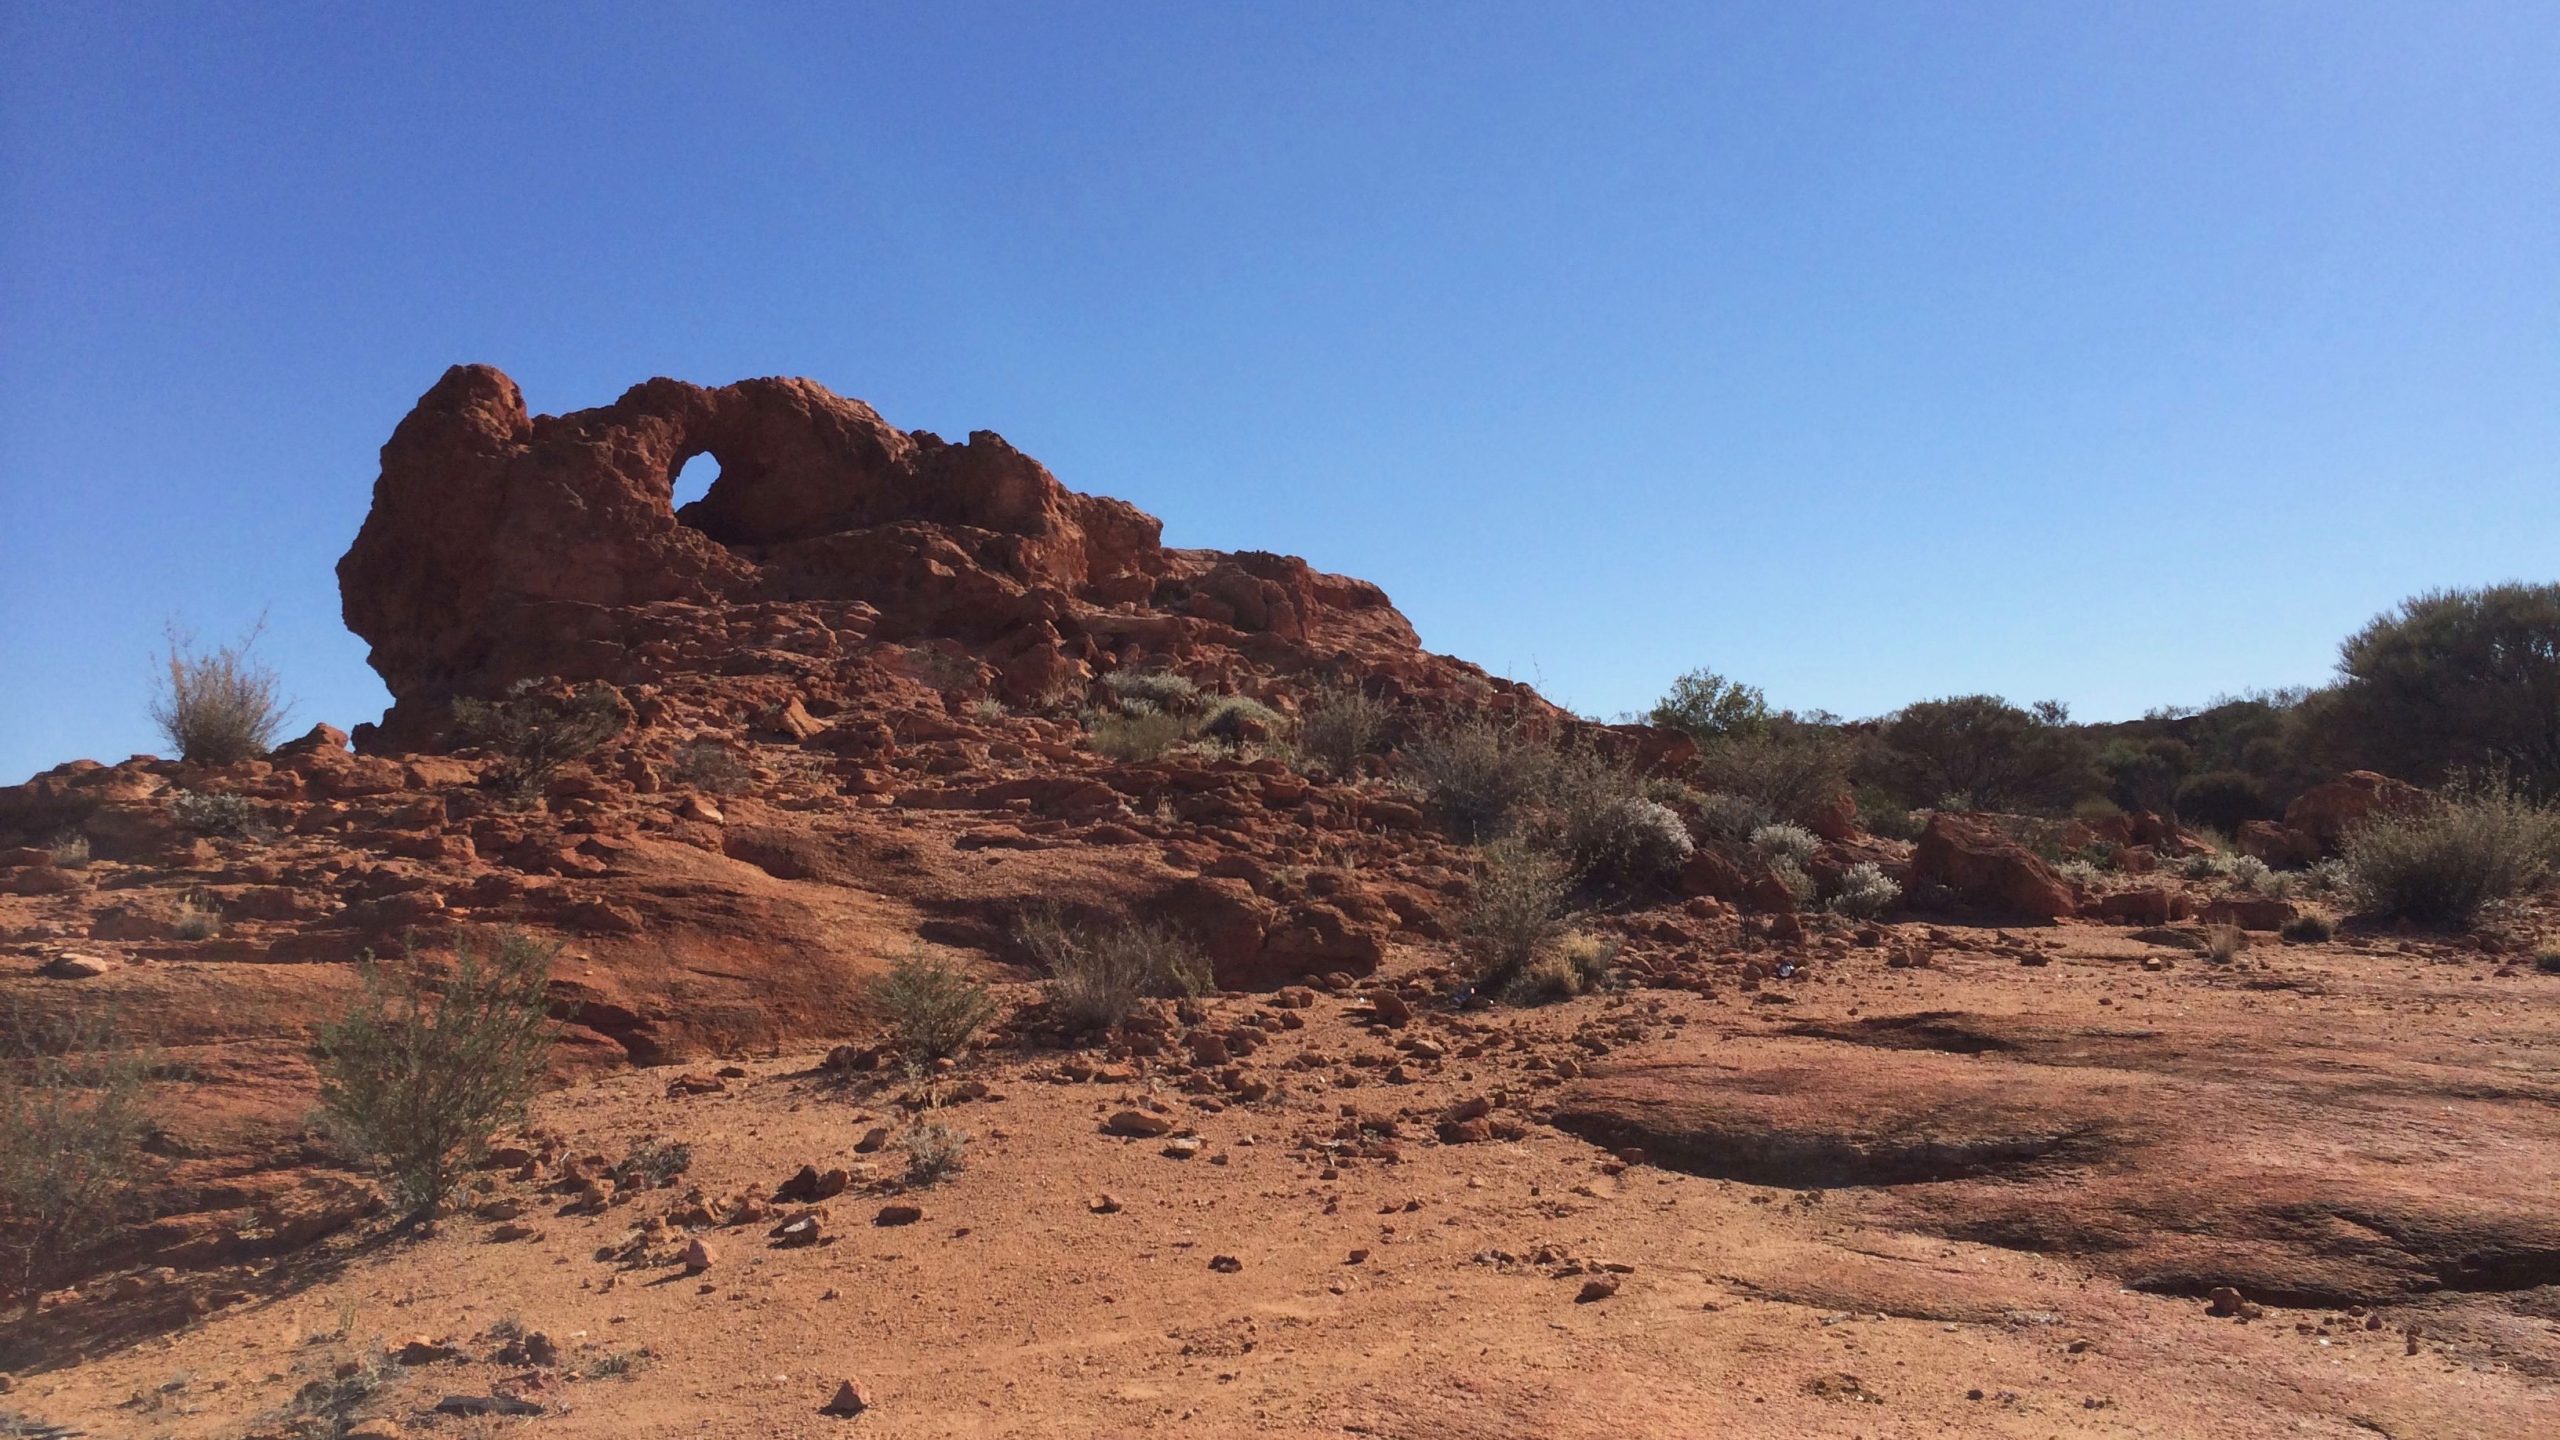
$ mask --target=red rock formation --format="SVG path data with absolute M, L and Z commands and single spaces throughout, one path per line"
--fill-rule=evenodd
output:
M 1977 818 L 1940 811 L 1931 817 L 1914 850 L 1912 872 L 1918 882 L 1943 884 L 1966 903 L 1993 911 L 2044 918 L 2072 916 L 2078 906 L 2070 888 L 2035 854 Z

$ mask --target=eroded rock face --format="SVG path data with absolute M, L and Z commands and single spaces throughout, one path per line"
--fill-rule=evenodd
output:
M 2049 919 L 2071 916 L 2078 907 L 2071 888 L 2035 854 L 1977 818 L 1943 812 L 1932 815 L 1914 850 L 1912 872 L 1917 880 L 1944 885 L 1969 905 L 1989 911 Z
M 1419 651 L 1411 629 L 1373 585 L 1318 573 L 1294 557 L 1164 549 L 1158 521 L 1122 501 L 1076 493 L 991 431 L 957 444 L 890 426 L 868 406 L 801 379 L 755 379 L 715 388 L 656 378 L 607 406 L 560 416 L 529 416 L 517 385 L 490 366 L 455 366 L 422 399 L 385 446 L 371 514 L 339 568 L 345 616 L 398 702 L 383 727 L 358 741 L 398 749 L 431 740 L 447 701 L 538 675 L 632 683 L 690 666 L 686 642 L 710 638 L 712 652 L 754 644 L 734 623 L 745 607 L 795 605 L 843 640 L 955 638 L 1000 672 L 999 689 L 1017 699 L 1090 677 L 1095 663 L 1131 648 L 1160 654 L 1228 643 L 1272 661 L 1274 649 L 1374 651 L 1373 659 L 1411 660 Z M 721 467 L 711 491 L 679 512 L 671 504 L 675 476 L 690 458 L 708 453 Z

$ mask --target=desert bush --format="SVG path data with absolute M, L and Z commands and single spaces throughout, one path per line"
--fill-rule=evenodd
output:
M 492 787 L 522 798 L 539 792 L 561 765 L 590 756 L 623 732 L 629 717 L 616 690 L 601 682 L 587 682 L 562 695 L 539 680 L 524 680 L 510 687 L 500 699 L 458 698 L 452 706 L 456 729 L 466 742 L 486 747 L 499 758 L 487 777 Z
M 2336 932 L 2335 920 L 2325 914 L 2315 911 L 2304 911 L 2282 925 L 2279 931 L 2280 937 L 2290 942 L 2307 943 L 2325 942 L 2333 938 Z
M 1361 759 L 1380 750 L 1390 714 L 1388 706 L 1348 684 L 1319 691 L 1302 709 L 1297 728 L 1298 753 L 1336 775 L 1353 773 Z
M 180 941 L 193 942 L 211 939 L 219 935 L 223 927 L 221 912 L 211 902 L 195 895 L 190 895 L 180 901 L 173 911 L 171 922 L 171 937 Z
M 970 1135 L 937 1121 L 922 1121 L 907 1133 L 905 1143 L 907 1184 L 919 1188 L 931 1186 L 964 1169 Z
M 1548 740 L 1525 730 L 1516 723 L 1477 715 L 1451 720 L 1405 747 L 1402 766 L 1453 836 L 1475 844 L 1506 834 L 1523 808 L 1547 792 L 1557 764 L 1557 748 Z
M 1616 941 L 1579 932 L 1563 934 L 1551 947 L 1537 954 L 1504 992 L 1503 997 L 1512 1004 L 1533 1005 L 1562 1001 L 1600 989 L 1608 983 L 1620 947 Z
M 253 801 L 245 795 L 180 790 L 173 794 L 170 803 L 172 819 L 183 829 L 195 834 L 226 838 L 247 838 L 257 835 L 263 828 L 258 809 Z
M 634 1143 L 627 1151 L 625 1157 L 610 1168 L 608 1174 L 620 1190 L 643 1190 L 667 1187 L 688 1170 L 692 1160 L 691 1146 L 684 1142 L 664 1142 L 651 1137 Z
M 1028 913 L 1017 924 L 1017 940 L 1047 972 L 1046 984 L 1052 1009 L 1072 1031 L 1110 1030 L 1126 1019 L 1143 998 L 1200 995 L 1215 985 L 1211 964 L 1188 939 L 1168 927 L 1138 922 L 1090 930 L 1070 924 L 1055 910 L 1042 908 Z
M 148 1059 L 117 1039 L 112 1019 L 101 1010 L 50 1016 L 12 1010 L 0 1022 L 0 1287 L 21 1300 L 30 1315 L 46 1288 L 79 1275 L 127 1221 L 139 1215 L 156 1169 L 143 1145 L 152 1127 L 147 1101 Z
M 438 979 L 412 945 L 396 970 L 366 954 L 360 961 L 361 994 L 347 1012 L 321 1029 L 312 1052 L 321 1077 L 320 1103 L 328 1129 L 381 1164 L 410 1220 L 427 1222 L 501 1127 L 521 1119 L 542 1075 L 550 1049 L 546 985 L 554 949 L 511 930 L 487 939 L 466 935 L 457 941 L 453 963 Z
M 1853 746 L 1837 729 L 1779 716 L 1763 729 L 1732 735 L 1703 747 L 1696 769 L 1701 784 L 1707 791 L 1745 797 L 1768 809 L 1777 819 L 1801 822 L 1833 803 L 1848 789 Z
M 1681 674 L 1647 716 L 1649 723 L 1684 731 L 1703 744 L 1757 734 L 1767 729 L 1772 717 L 1763 692 L 1703 668 Z
M 1088 717 L 1088 742 L 1097 753 L 1120 762 L 1146 762 L 1160 759 L 1190 739 L 1190 724 L 1181 716 L 1152 710 L 1124 711 L 1095 712 Z
M 1193 733 L 1228 746 L 1274 740 L 1282 736 L 1288 728 L 1287 718 L 1259 701 L 1244 696 L 1222 695 L 1210 699 L 1203 708 Z
M 2257 857 L 2245 854 L 2232 854 L 2224 858 L 2224 874 L 2233 889 L 2253 893 L 2275 893 L 2283 888 L 2268 865 Z
M 992 697 L 982 697 L 970 702 L 965 708 L 966 712 L 972 719 L 985 724 L 993 724 L 1008 718 L 1011 712 L 1004 702 Z
M 1637 795 L 1622 795 L 1572 813 L 1568 818 L 1567 851 L 1584 882 L 1611 892 L 1632 892 L 1658 885 L 1677 875 L 1695 849 L 1684 821 L 1669 807 Z
M 2468 767 L 2503 767 L 2534 794 L 2560 793 L 2560 583 L 2508 583 L 2471 591 L 2434 591 L 2411 599 L 2343 642 L 2339 685 L 2314 709 L 2331 747 L 2364 766 L 2426 779 Z
M 995 1013 L 996 1005 L 986 987 L 955 963 L 917 951 L 896 960 L 869 987 L 868 999 L 883 1013 L 891 1028 L 894 1043 L 911 1067 L 920 1069 L 935 1060 L 956 1056 Z
M 1762 826 L 1753 832 L 1749 842 L 1752 849 L 1764 858 L 1773 862 L 1783 860 L 1801 866 L 1810 861 L 1819 848 L 1820 840 L 1810 831 L 1798 825 L 1782 822 Z
M 1471 898 L 1461 917 L 1460 936 L 1479 987 L 1488 993 L 1501 994 L 1526 972 L 1541 950 L 1561 933 L 1570 880 L 1567 865 L 1554 856 L 1516 840 L 1500 840 L 1486 846 Z
M 936 691 L 947 692 L 975 687 L 981 683 L 982 673 L 978 663 L 964 654 L 927 643 L 906 645 L 901 653 L 907 669 L 925 684 Z
M 2248 948 L 2248 933 L 2237 925 L 2218 924 L 2205 927 L 2203 952 L 2206 958 L 2216 964 L 2229 964 Z
M 2053 701 L 2025 709 L 1990 695 L 1972 695 L 1915 703 L 1887 718 L 1880 732 L 1889 772 L 1904 795 L 1962 795 L 1972 806 L 2011 812 L 2066 807 L 2101 784 L 2087 740 L 2068 726 L 2066 712 Z
M 1900 886 L 1875 862 L 1861 862 L 1842 872 L 1835 891 L 1827 904 L 1833 912 L 1855 919 L 1872 920 L 1890 911 L 1902 896 Z
M 1867 833 L 1885 838 L 1906 841 L 1916 840 L 1924 828 L 1922 820 L 1912 811 L 1879 787 L 1863 786 L 1856 789 L 1854 796 L 1859 827 Z
M 399 1366 L 390 1356 L 378 1353 L 328 1366 L 325 1373 L 302 1384 L 284 1407 L 293 1433 L 316 1437 L 320 1440 L 342 1440 L 358 1425 L 378 1397 L 399 1377 Z
M 2230 868 L 2231 857 L 2219 851 L 2207 851 L 2186 856 L 2180 863 L 2179 869 L 2183 878 L 2193 881 L 2207 881 L 2226 874 Z
M 161 664 L 161 679 L 150 709 L 151 717 L 181 758 L 195 763 L 228 764 L 265 754 L 275 743 L 290 708 L 281 698 L 277 673 L 253 657 L 253 649 L 264 627 L 262 620 L 235 643 L 208 652 L 198 651 L 191 639 L 172 628 Z
M 2560 974 L 2560 942 L 2544 943 L 2535 951 L 2535 968 L 2542 973 Z
M 680 786 L 720 795 L 735 795 L 747 791 L 754 776 L 745 758 L 732 745 L 716 740 L 704 739 L 687 742 L 676 749 L 670 777 Z
M 2283 808 L 2275 804 L 2265 783 L 2257 777 L 2237 770 L 2219 770 L 2191 776 L 2177 785 L 2174 797 L 2175 814 L 2185 823 L 2236 833 L 2246 821 L 2274 818 Z
M 91 843 L 86 835 L 76 831 L 67 831 L 54 837 L 46 843 L 46 850 L 51 863 L 59 869 L 83 869 L 92 862 Z
M 1713 792 L 1704 797 L 1696 811 L 1699 828 L 1711 840 L 1737 850 L 1748 846 L 1752 835 L 1760 829 L 1776 822 L 1777 817 L 1768 806 L 1751 797 L 1723 792 Z
M 2374 814 L 2347 835 L 2342 851 L 2351 899 L 2362 914 L 2466 926 L 2491 903 L 2521 897 L 2540 887 L 2560 862 L 2560 811 L 2533 802 L 2501 776 L 2462 776 L 2439 792 L 2431 804 L 2406 811 Z
M 1195 682 L 1179 674 L 1162 671 L 1114 670 L 1101 677 L 1121 709 L 1135 713 L 1158 712 L 1169 714 L 1186 713 L 1198 707 L 1201 695 Z

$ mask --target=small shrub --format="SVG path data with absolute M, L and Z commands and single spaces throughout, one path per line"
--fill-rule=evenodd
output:
M 287 1415 L 300 1423 L 299 1432 L 329 1440 L 340 1440 L 352 1430 L 381 1391 L 390 1386 L 399 1373 L 396 1362 L 387 1355 L 377 1354 L 330 1367 L 329 1372 L 302 1385 L 285 1406 Z
M 2206 852 L 2187 856 L 2180 864 L 2180 872 L 2184 878 L 2193 881 L 2207 881 L 2228 872 L 2230 858 L 2218 852 Z
M 986 986 L 951 961 L 917 952 L 893 961 L 887 972 L 871 984 L 869 997 L 889 1021 L 895 1043 L 911 1067 L 921 1068 L 933 1061 L 956 1056 L 995 1013 L 996 1006 Z
M 2102 872 L 2095 864 L 2085 859 L 2072 858 L 2056 862 L 2053 867 L 2061 878 L 2083 888 L 2093 887 L 2101 882 Z
M 684 1142 L 663 1142 L 653 1137 L 632 1144 L 623 1159 L 612 1166 L 608 1173 L 620 1190 L 639 1190 L 665 1188 L 689 1169 L 692 1157 L 690 1145 Z
M 1585 882 L 1612 892 L 1637 892 L 1661 884 L 1677 875 L 1694 851 L 1694 843 L 1678 814 L 1665 805 L 1633 795 L 1623 795 L 1569 816 L 1566 838 L 1567 850 Z
M 1088 740 L 1095 752 L 1120 762 L 1146 762 L 1160 759 L 1190 738 L 1190 727 L 1182 717 L 1146 709 L 1138 712 L 1097 712 L 1088 718 Z
M 489 748 L 499 759 L 487 777 L 493 787 L 519 798 L 539 793 L 562 765 L 591 755 L 625 731 L 629 717 L 616 691 L 602 682 L 587 682 L 562 696 L 536 679 L 513 684 L 499 700 L 460 699 L 452 703 L 456 729 L 467 742 Z
M 2536 951 L 2534 961 L 2536 969 L 2543 973 L 2560 974 L 2560 942 L 2542 944 Z
M 1526 972 L 1541 950 L 1561 933 L 1569 882 L 1568 868 L 1557 858 L 1517 841 L 1500 841 L 1486 847 L 1474 890 L 1460 923 L 1461 940 L 1472 963 L 1477 984 L 1488 993 L 1501 994 Z
M 71 830 L 56 836 L 47 843 L 46 848 L 51 863 L 57 868 L 70 870 L 83 869 L 92 862 L 91 845 L 87 835 Z
M 1181 675 L 1163 671 L 1116 670 L 1103 675 L 1102 680 L 1124 712 L 1182 714 L 1198 708 L 1201 695 L 1195 682 Z
M 453 965 L 441 979 L 433 978 L 413 948 L 396 974 L 366 954 L 360 961 L 362 993 L 346 1014 L 321 1029 L 313 1053 L 321 1078 L 320 1104 L 331 1129 L 384 1166 L 409 1219 L 428 1222 L 464 1172 L 483 1155 L 497 1129 L 521 1119 L 549 1058 L 546 979 L 554 950 L 518 932 L 501 932 L 493 945 L 466 937 L 457 943 Z
M 1299 753 L 1336 776 L 1355 772 L 1361 759 L 1379 751 L 1390 713 L 1386 705 L 1350 685 L 1324 689 L 1302 709 L 1297 728 Z
M 1607 985 L 1620 947 L 1616 941 L 1579 932 L 1565 934 L 1550 949 L 1539 954 L 1505 993 L 1504 998 L 1513 1004 L 1532 1005 L 1557 1002 L 1592 992 Z
M 1886 792 L 1875 787 L 1861 787 L 1854 794 L 1859 827 L 1867 833 L 1885 838 L 1906 841 L 1916 840 L 1924 828 L 1920 818 Z
M 2542 886 L 2560 861 L 2560 812 L 2535 803 L 2499 777 L 2466 777 L 2446 787 L 2429 806 L 2373 816 L 2350 832 L 2342 848 L 2349 893 L 2360 911 L 2374 916 L 2467 926 L 2490 903 L 2521 897 Z
M 1900 886 L 1875 862 L 1861 862 L 1842 872 L 1836 891 L 1828 903 L 1832 911 L 1853 919 L 1872 920 L 1890 911 L 1902 896 Z
M 1286 718 L 1263 703 L 1245 696 L 1226 695 L 1216 697 L 1208 702 L 1202 712 L 1193 733 L 1230 747 L 1246 743 L 1261 743 L 1275 740 L 1285 733 L 1288 723 Z
M 920 1123 L 908 1133 L 905 1141 L 907 1184 L 919 1188 L 931 1186 L 964 1169 L 969 1135 L 939 1122 L 927 1121 Z
M 18 1012 L 1 1016 L 0 1033 L 0 1288 L 18 1297 L 30 1313 L 49 1286 L 77 1276 L 128 1220 L 140 1213 L 155 1167 L 142 1146 L 152 1126 L 147 1104 L 148 1059 L 118 1040 L 110 1018 L 100 1011 L 57 1017 Z
M 1448 830 L 1459 840 L 1479 844 L 1507 832 L 1522 809 L 1547 791 L 1557 764 L 1556 746 L 1515 723 L 1475 715 L 1447 723 L 1405 747 L 1404 767 Z
M 704 739 L 689 742 L 677 747 L 670 776 L 678 785 L 712 794 L 733 795 L 745 792 L 752 783 L 753 773 L 746 760 L 730 745 L 721 741 Z
M 222 931 L 222 917 L 218 908 L 193 896 L 180 901 L 173 913 L 171 921 L 171 938 L 186 942 L 204 941 L 217 937 Z
M 2225 873 L 2232 887 L 2240 891 L 2255 893 L 2274 893 L 2278 887 L 2272 870 L 2260 858 L 2245 854 L 2237 854 L 2227 857 Z
M 580 1373 L 588 1379 L 627 1379 L 649 1368 L 655 1361 L 655 1353 L 645 1347 L 611 1352 L 583 1364 Z
M 1767 805 L 1749 797 L 1725 792 L 1714 792 L 1706 795 L 1697 808 L 1698 826 L 1709 838 L 1733 849 L 1747 848 L 1754 833 L 1776 822 L 1776 816 Z
M 978 663 L 965 655 L 924 643 L 906 646 L 901 653 L 906 668 L 921 681 L 937 691 L 948 692 L 978 686 L 982 677 Z
M 1696 768 L 1706 790 L 1746 796 L 1767 808 L 1776 819 L 1801 822 L 1834 803 L 1848 787 L 1851 743 L 1834 729 L 1788 720 L 1763 732 L 1735 735 L 1704 747 Z
M 2247 932 L 2237 925 L 2219 924 L 2206 926 L 2204 933 L 2204 956 L 2215 964 L 2229 964 L 2248 949 L 2249 942 Z
M 1070 925 L 1054 910 L 1038 910 L 1026 915 L 1018 925 L 1017 939 L 1048 972 L 1047 987 L 1052 1009 L 1072 1031 L 1105 1031 L 1120 1025 L 1144 998 L 1201 995 L 1215 984 L 1211 964 L 1188 940 L 1169 928 L 1139 922 L 1091 931 Z
M 290 709 L 281 696 L 275 671 L 254 659 L 251 653 L 264 627 L 263 620 L 238 641 L 207 653 L 196 650 L 191 640 L 173 629 L 169 633 L 159 690 L 150 707 L 150 715 L 182 759 L 205 764 L 230 764 L 263 754 L 273 747 Z
M 2283 924 L 2279 933 L 2284 940 L 2299 943 L 2319 943 L 2331 940 L 2336 932 L 2336 924 L 2328 915 L 2314 911 L 2305 911 Z
M 1792 906 L 1801 909 L 1813 902 L 1818 893 L 1818 886 L 1804 867 L 1792 858 L 1783 854 L 1766 858 L 1767 868 L 1788 892 Z
M 261 833 L 263 827 L 256 804 L 248 796 L 179 790 L 174 793 L 170 801 L 172 817 L 181 828 L 195 834 L 223 838 L 249 838 Z
M 1821 842 L 1812 832 L 1798 825 L 1782 822 L 1762 826 L 1751 834 L 1750 843 L 1753 850 L 1771 862 L 1788 861 L 1800 867 L 1812 859 Z
M 2174 797 L 2175 812 L 2182 821 L 2226 832 L 2237 832 L 2246 821 L 2274 818 L 2283 808 L 2273 802 L 2264 780 L 2239 770 L 2218 770 L 2190 776 L 2177 786 Z
M 999 722 L 1009 717 L 1011 712 L 1002 701 L 991 697 L 983 697 L 972 701 L 965 707 L 968 714 L 980 723 L 991 724 Z

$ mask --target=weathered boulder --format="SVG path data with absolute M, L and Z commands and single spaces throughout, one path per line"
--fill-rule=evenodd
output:
M 1996 912 L 2043 918 L 2063 918 L 2075 913 L 2077 905 L 2071 888 L 2038 856 L 1977 817 L 1940 812 L 1932 816 L 1915 846 L 1911 868 L 1915 881 L 1946 886 L 1965 904 Z

